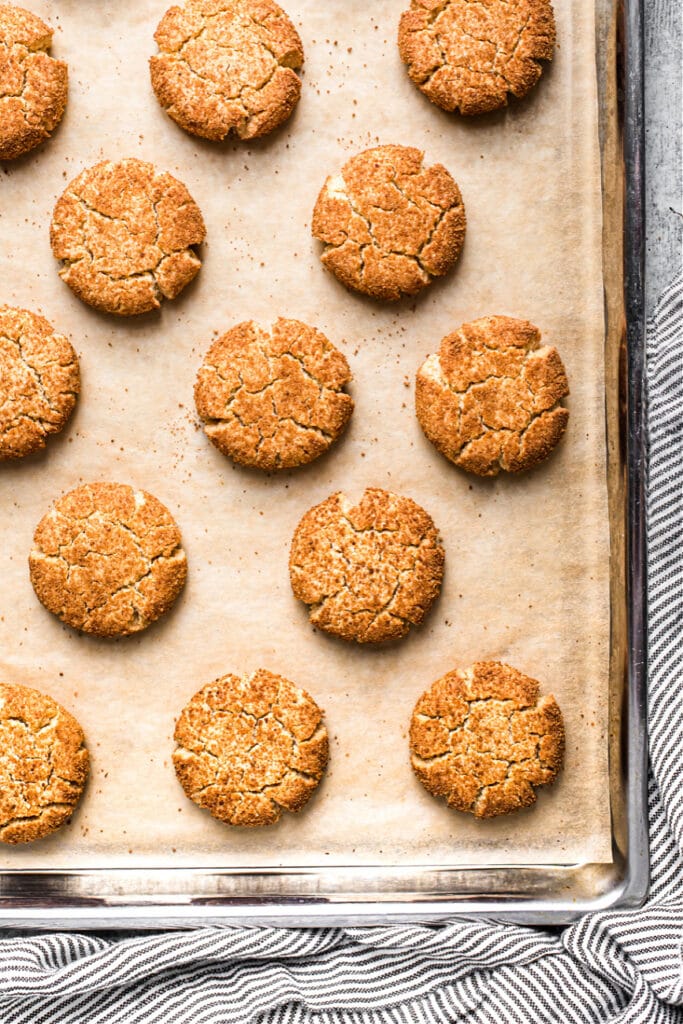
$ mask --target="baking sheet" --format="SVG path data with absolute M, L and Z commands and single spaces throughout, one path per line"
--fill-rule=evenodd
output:
M 328 4 L 291 0 L 286 5 L 302 35 L 306 57 L 302 101 L 286 128 L 260 143 L 214 145 L 188 136 L 163 115 L 150 89 L 147 68 L 153 32 L 165 5 L 128 0 L 95 5 L 62 0 L 32 5 L 57 28 L 53 52 L 70 64 L 71 92 L 65 121 L 47 146 L 0 173 L 1 300 L 39 310 L 71 339 L 81 358 L 83 391 L 72 423 L 44 454 L 0 469 L 0 665 L 4 678 L 46 689 L 79 716 L 93 752 L 92 784 L 69 829 L 34 846 L 0 851 L 0 868 L 369 864 L 564 863 L 611 861 L 607 762 L 609 544 L 605 460 L 601 212 L 592 0 L 556 0 L 559 51 L 531 97 L 505 112 L 468 122 L 437 110 L 412 86 L 398 58 L 394 35 L 404 0 Z M 481 482 L 452 468 L 423 437 L 413 413 L 413 373 L 446 333 L 465 320 L 491 313 L 529 317 L 561 351 L 572 389 L 568 435 L 549 463 L 525 477 Z M 305 811 L 268 830 L 229 830 L 184 799 L 171 765 L 174 717 L 195 690 L 221 673 L 249 671 L 262 665 L 310 689 L 325 710 L 332 741 L 329 775 Z M 48 614 L 33 595 L 26 564 L 34 527 L 55 496 L 86 480 L 113 479 L 149 489 L 168 505 L 180 524 L 189 561 L 189 585 L 169 616 L 139 636 L 111 643 L 79 636 Z M 321 328 L 350 358 L 356 407 L 348 433 L 328 455 L 305 469 L 269 477 L 231 465 L 205 438 L 194 415 L 192 390 L 197 367 L 214 336 L 242 318 L 269 322 L 278 315 L 300 318 Z M 357 499 L 368 484 L 410 494 L 431 513 L 443 536 L 447 562 L 443 593 L 423 627 L 390 648 L 357 648 L 314 632 L 288 584 L 287 559 L 291 535 L 304 510 L 338 488 Z M 479 823 L 430 798 L 412 777 L 407 756 L 407 725 L 416 696 L 443 672 L 478 658 L 502 658 L 539 679 L 563 707 L 567 732 L 566 771 L 533 808 L 507 819 Z M 160 313 L 126 321 L 89 311 L 59 280 L 47 237 L 52 204 L 83 166 L 128 155 L 150 160 L 184 180 L 204 213 L 208 231 L 198 280 Z M 325 176 L 362 148 L 387 141 L 416 145 L 449 168 L 461 186 L 468 216 L 468 240 L 456 271 L 415 300 L 387 307 L 348 293 L 322 269 L 310 230 L 311 209 Z

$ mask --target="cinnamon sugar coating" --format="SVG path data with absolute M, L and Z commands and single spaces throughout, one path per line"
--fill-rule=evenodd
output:
M 82 795 L 89 771 L 89 758 L 82 729 L 74 717 L 48 695 L 27 686 L 0 683 L 0 842 L 15 844 L 35 841 L 57 830 L 69 821 Z
M 556 36 L 555 20 L 550 0 L 411 0 L 411 6 L 401 15 L 398 38 L 399 51 L 413 82 L 433 103 L 448 111 L 457 110 L 464 115 L 475 115 L 499 109 L 507 104 L 509 94 L 521 99 L 534 87 L 543 72 L 543 62 L 552 60 Z
M 66 106 L 68 86 L 68 68 L 66 63 L 49 55 L 53 30 L 32 12 L 11 4 L 0 4 L 0 160 L 14 159 L 30 151 L 47 139 L 61 120 Z
M 346 162 L 338 175 L 329 177 L 319 195 L 313 214 L 312 234 L 325 245 L 321 258 L 323 265 L 348 287 L 377 299 L 394 301 L 405 295 L 415 295 L 437 278 L 447 273 L 458 259 L 465 239 L 466 219 L 461 193 L 451 174 L 440 164 L 425 167 L 423 153 L 412 146 L 386 145 L 364 151 Z
M 564 730 L 561 712 L 552 694 L 539 697 L 539 683 L 508 665 L 498 662 L 478 662 L 465 670 L 453 670 L 434 683 L 417 702 L 410 723 L 410 746 L 412 766 L 419 780 L 432 795 L 445 798 L 449 806 L 485 818 L 506 814 L 531 805 L 536 801 L 536 787 L 552 784 L 562 766 L 564 753 Z
M 323 454 L 344 430 L 353 410 L 353 399 L 343 390 L 352 378 L 346 358 L 320 331 L 299 321 L 279 318 L 271 328 L 262 327 L 251 321 L 238 324 L 219 338 L 210 348 L 198 375 L 195 387 L 195 403 L 207 435 L 218 449 L 239 463 L 268 471 L 303 466 Z
M 29 559 L 30 576 L 36 594 L 45 607 L 71 627 L 102 637 L 118 637 L 141 631 L 169 610 L 186 582 L 187 566 L 179 529 L 165 506 L 149 493 L 119 483 L 92 483 L 77 488 L 59 498 L 37 526 Z
M 326 769 L 328 758 L 328 736 L 319 707 L 310 695 L 283 677 L 261 669 L 246 676 L 225 675 L 197 692 L 180 714 L 175 731 L 176 746 L 173 761 L 178 779 L 188 797 L 221 821 L 234 826 L 258 826 L 275 824 L 284 810 L 295 813 L 301 810 L 316 789 Z
M 0 306 L 0 460 L 21 458 L 43 448 L 48 437 L 62 429 L 72 413 L 80 388 L 79 359 L 67 338 L 56 332 L 45 318 L 29 311 L 7 306 Z
M 377 488 L 367 488 L 360 502 L 355 506 L 339 491 L 305 513 L 296 529 L 290 552 L 290 579 L 294 595 L 308 605 L 310 622 L 332 635 L 362 643 L 375 643 L 404 637 L 412 626 L 420 624 L 439 592 L 443 575 L 444 551 L 431 516 L 412 499 Z
M 495 476 L 501 471 L 518 472 L 530 469 L 548 457 L 564 435 L 570 412 L 560 403 L 570 392 L 562 361 L 556 348 L 542 345 L 540 330 L 528 321 L 501 316 L 493 316 L 466 323 L 442 340 L 439 355 L 430 355 L 418 372 L 416 382 L 416 413 L 425 435 L 448 459 L 461 468 L 481 476 Z
M 56 203 L 50 231 L 53 254 L 61 263 L 60 276 L 79 298 L 96 309 L 123 316 L 135 315 L 159 308 L 163 299 L 174 299 L 198 273 L 202 262 L 193 248 L 204 240 L 205 228 L 201 213 L 185 186 L 168 173 L 157 173 L 153 165 L 135 158 L 128 158 L 118 162 L 104 161 L 83 171 L 70 184 Z
M 272 0 L 188 0 L 183 6 L 172 6 L 164 15 L 154 35 L 160 54 L 149 59 L 152 85 L 161 105 L 177 124 L 190 133 L 212 140 L 222 140 L 232 132 L 244 140 L 268 134 L 289 118 L 300 97 L 301 82 L 296 72 L 303 65 L 303 48 L 296 29 L 282 8 Z

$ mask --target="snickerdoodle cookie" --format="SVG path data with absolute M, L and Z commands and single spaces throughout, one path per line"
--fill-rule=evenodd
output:
M 331 634 L 361 643 L 374 643 L 404 637 L 411 626 L 421 623 L 440 590 L 444 567 L 444 552 L 435 526 L 429 514 L 411 499 L 377 488 L 367 488 L 360 502 L 355 506 L 339 491 L 305 513 L 295 531 L 289 559 L 291 585 L 295 596 L 310 606 L 309 618 L 314 625 Z
M 465 239 L 466 219 L 460 190 L 449 172 L 440 164 L 425 167 L 423 153 L 415 148 L 398 145 L 386 145 L 364 151 L 346 162 L 338 175 L 328 177 L 315 205 L 311 232 L 325 247 L 321 257 L 323 264 L 346 286 L 377 299 L 394 301 L 405 295 L 414 295 L 451 268 L 458 258 Z
M 19 458 L 43 448 L 47 437 L 63 428 L 73 409 L 80 389 L 80 376 L 77 355 L 66 337 L 56 332 L 47 320 L 40 315 L 18 308 L 0 305 L 0 460 Z
M 59 498 L 38 525 L 29 559 L 31 581 L 38 597 L 45 607 L 70 626 L 88 633 L 106 637 L 124 636 L 144 629 L 169 610 L 185 583 L 187 568 L 179 529 L 165 506 L 147 492 L 118 483 L 94 483 L 81 486 Z
M 529 469 L 546 458 L 559 442 L 566 429 L 569 413 L 560 403 L 569 392 L 565 368 L 555 347 L 540 345 L 541 331 L 528 321 L 493 315 L 464 324 L 442 340 L 439 354 L 429 356 L 418 372 L 416 383 L 416 413 L 425 435 L 454 464 L 477 475 L 494 476 L 501 470 L 517 472 Z
M 52 29 L 30 11 L 10 4 L 0 4 L 0 160 L 14 159 L 28 152 L 48 138 L 63 116 L 67 100 L 68 78 L 67 64 L 50 56 L 47 52 L 52 44 Z
M 201 261 L 193 248 L 204 240 L 205 228 L 201 213 L 185 186 L 168 173 L 157 173 L 151 164 L 132 157 L 116 162 L 104 161 L 83 171 L 70 184 L 56 203 L 50 233 L 53 255 L 62 262 L 60 276 L 81 300 L 100 310 L 124 316 L 139 314 L 159 308 L 163 298 L 174 299 L 199 272 Z
M 344 429 L 353 410 L 353 400 L 343 389 L 352 377 L 346 359 L 321 332 L 299 321 L 279 318 L 271 328 L 263 328 L 251 321 L 238 324 L 219 338 L 211 347 L 199 372 L 195 388 L 195 402 L 207 435 L 221 451 L 239 463 L 268 470 L 296 467 L 310 462 L 326 451 Z
M 243 139 L 251 139 L 272 131 L 290 116 L 299 99 L 302 84 L 296 72 L 303 64 L 303 50 L 299 35 L 285 12 L 272 0 L 187 0 L 184 5 L 169 8 L 156 30 L 155 37 L 160 53 L 150 59 L 152 85 L 161 105 L 177 124 L 190 133 L 213 140 L 222 140 L 232 131 Z
M 82 729 L 74 717 L 49 696 L 37 690 L 25 686 L 0 683 L 0 841 L 10 844 L 29 842 L 42 838 L 68 822 L 83 792 L 89 769 L 89 758 Z
M 431 101 L 447 111 L 459 110 L 461 114 L 472 115 L 494 110 L 507 105 L 508 93 L 520 99 L 531 90 L 541 76 L 542 62 L 552 60 L 556 35 L 554 16 L 550 0 L 490 0 L 480 3 L 469 0 L 411 0 L 411 6 L 401 16 L 398 39 L 400 55 L 412 80 Z
M 564 750 L 564 727 L 560 709 L 552 695 L 539 697 L 539 685 L 537 681 L 500 662 L 479 662 L 464 670 L 453 670 L 434 683 L 416 703 L 410 726 L 410 745 L 412 766 L 419 780 L 431 794 L 445 798 L 449 806 L 483 819 L 509 813 L 535 803 L 535 787 L 552 784 L 562 766 Z
M 173 760 L 178 779 L 188 797 L 221 821 L 238 826 L 260 826 L 277 823 L 283 810 L 294 812 L 301 810 L 319 784 L 328 762 L 328 734 L 322 720 L 322 712 L 310 695 L 282 677 L 262 669 L 245 676 L 226 675 L 201 689 L 184 708 L 176 724 Z

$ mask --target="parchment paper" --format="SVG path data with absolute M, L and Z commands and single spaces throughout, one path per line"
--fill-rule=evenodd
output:
M 469 121 L 437 110 L 411 85 L 398 56 L 394 37 L 405 0 L 288 0 L 286 5 L 302 34 L 306 58 L 302 101 L 287 127 L 262 143 L 215 145 L 188 136 L 161 111 L 150 88 L 147 61 L 164 2 L 35 2 L 31 6 L 56 26 L 53 54 L 69 61 L 71 80 L 66 120 L 46 147 L 0 170 L 1 300 L 40 311 L 70 337 L 81 358 L 83 392 L 71 425 L 42 455 L 0 468 L 0 666 L 4 679 L 41 687 L 69 707 L 83 723 L 94 759 L 91 786 L 70 827 L 38 845 L 1 851 L 0 868 L 183 865 L 562 863 L 610 860 L 606 741 L 609 625 L 599 161 L 592 0 L 556 0 L 559 50 L 532 96 L 503 113 Z M 456 470 L 425 441 L 413 412 L 413 379 L 420 362 L 459 323 L 491 312 L 527 317 L 560 349 L 571 383 L 569 434 L 548 464 L 528 475 L 483 482 Z M 443 593 L 423 628 L 388 649 L 358 648 L 314 632 L 289 587 L 287 564 L 290 537 L 303 511 L 338 488 L 357 499 L 368 484 L 410 494 L 432 514 L 444 538 L 447 562 Z M 268 830 L 231 830 L 195 807 L 182 794 L 171 765 L 174 718 L 194 691 L 220 674 L 261 667 L 280 672 L 311 691 L 325 709 L 332 740 L 329 775 L 305 811 Z M 350 359 L 356 408 L 347 436 L 324 458 L 305 469 L 270 477 L 235 467 L 211 446 L 196 422 L 191 389 L 202 356 L 215 335 L 247 317 L 270 323 L 279 314 L 320 326 Z M 171 615 L 137 637 L 111 643 L 76 634 L 43 609 L 33 594 L 26 565 L 35 525 L 56 496 L 84 481 L 108 479 L 147 488 L 168 505 L 181 526 L 189 562 L 189 585 Z M 406 729 L 417 695 L 443 672 L 479 658 L 501 658 L 538 678 L 563 706 L 567 733 L 567 763 L 559 783 L 525 813 L 479 823 L 431 798 L 411 776 Z M 153 161 L 185 182 L 204 213 L 208 231 L 199 279 L 159 314 L 128 320 L 104 316 L 82 305 L 59 279 L 47 236 L 53 201 L 84 165 L 128 155 Z M 462 188 L 468 219 L 466 247 L 456 271 L 413 302 L 384 306 L 348 293 L 322 269 L 310 230 L 311 210 L 322 181 L 353 153 L 378 142 L 414 144 L 450 169 Z

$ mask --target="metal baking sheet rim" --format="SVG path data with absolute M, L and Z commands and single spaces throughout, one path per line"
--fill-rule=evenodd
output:
M 271 870 L 134 869 L 48 872 L 15 870 L 0 874 L 0 925 L 13 928 L 60 929 L 182 928 L 197 925 L 240 924 L 329 926 L 409 922 L 484 916 L 527 924 L 562 924 L 591 911 L 635 908 L 645 900 L 649 883 L 647 819 L 647 704 L 645 471 L 647 437 L 644 380 L 644 241 L 643 0 L 625 0 L 616 10 L 616 43 L 611 56 L 616 65 L 614 97 L 623 181 L 623 266 L 618 270 L 623 283 L 621 345 L 623 372 L 620 376 L 619 467 L 625 487 L 623 553 L 619 593 L 612 592 L 612 610 L 621 600 L 626 624 L 623 670 L 617 674 L 616 712 L 610 742 L 613 860 L 610 864 L 543 865 L 431 866 L 427 868 L 348 868 Z M 599 59 L 609 59 L 607 45 Z M 606 317 L 614 317 L 606 300 Z

